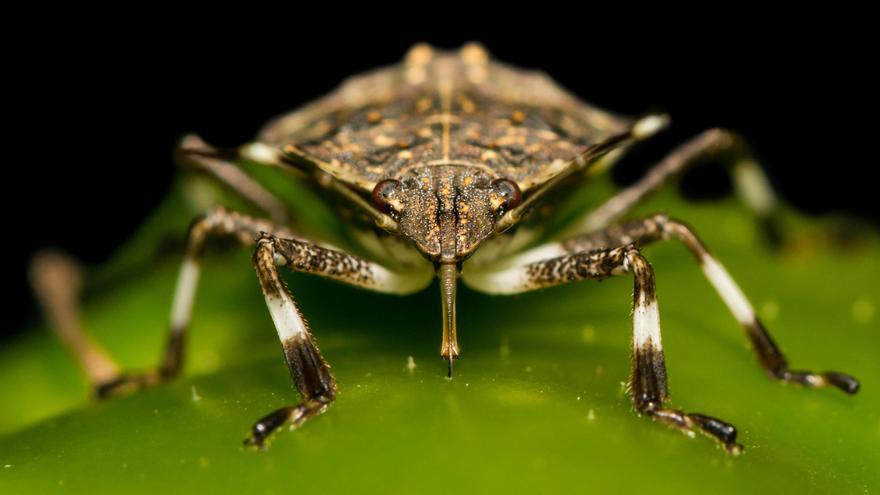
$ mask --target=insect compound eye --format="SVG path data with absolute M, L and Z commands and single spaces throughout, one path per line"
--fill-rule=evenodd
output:
M 493 195 L 491 199 L 493 209 L 499 209 L 510 210 L 520 204 L 521 200 L 521 192 L 518 186 L 514 181 L 508 179 L 500 178 L 492 181 L 491 184 Z
M 387 213 L 391 210 L 400 211 L 401 205 L 398 195 L 401 188 L 400 182 L 394 179 L 386 179 L 377 183 L 374 188 L 372 194 L 373 204 L 380 210 Z

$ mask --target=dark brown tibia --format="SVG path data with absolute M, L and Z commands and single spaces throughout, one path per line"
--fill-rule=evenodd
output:
M 323 402 L 329 402 L 335 398 L 335 381 L 330 372 L 329 366 L 321 355 L 318 349 L 312 342 L 310 335 L 308 338 L 296 337 L 286 340 L 282 344 L 288 367 L 297 389 L 306 400 L 317 400 Z
M 336 384 L 328 365 L 309 336 L 291 338 L 282 343 L 287 364 L 297 389 L 304 399 L 302 404 L 294 406 L 287 406 L 276 410 L 263 417 L 253 425 L 250 436 L 244 441 L 245 445 L 250 445 L 264 449 L 266 440 L 279 428 L 289 422 L 294 427 L 299 426 L 309 418 L 323 413 L 336 396 Z
M 184 360 L 186 353 L 186 334 L 184 329 L 171 329 L 165 346 L 166 350 L 164 359 L 159 369 L 159 375 L 164 381 L 173 378 L 178 375 L 183 368 Z
M 631 395 L 633 404 L 637 411 L 665 424 L 687 432 L 698 430 L 720 442 L 727 451 L 738 455 L 742 450 L 742 446 L 736 443 L 737 431 L 733 425 L 713 417 L 696 413 L 686 413 L 679 410 L 664 408 L 663 404 L 668 400 L 667 380 L 664 355 L 662 349 L 657 348 L 650 340 L 641 346 L 633 347 L 633 366 L 631 382 Z
M 703 264 L 706 257 L 710 255 L 708 250 L 691 229 L 681 222 L 669 218 L 662 213 L 647 218 L 613 226 L 598 232 L 572 238 L 562 243 L 565 249 L 573 252 L 594 250 L 609 246 L 631 243 L 642 246 L 661 240 L 674 239 L 681 241 L 699 263 Z M 821 373 L 790 370 L 786 358 L 755 315 L 752 322 L 743 326 L 761 365 L 770 376 L 785 382 L 795 383 L 813 388 L 831 385 L 853 395 L 859 390 L 859 381 L 853 377 L 839 372 L 830 371 Z
M 659 404 L 664 403 L 667 399 L 667 380 L 664 355 L 662 351 L 654 347 L 653 342 L 649 341 L 643 345 L 633 347 L 631 395 L 636 407 L 641 410 L 645 404 L 653 402 Z

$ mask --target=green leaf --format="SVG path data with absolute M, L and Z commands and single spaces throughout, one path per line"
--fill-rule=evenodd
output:
M 516 297 L 489 297 L 462 288 L 458 299 L 462 353 L 452 381 L 445 379 L 445 363 L 439 359 L 440 302 L 437 287 L 408 298 L 378 295 L 299 274 L 286 276 L 341 386 L 337 404 L 295 432 L 281 432 L 265 454 L 240 447 L 252 421 L 273 409 L 298 402 L 246 252 L 212 250 L 207 257 L 192 327 L 187 375 L 173 383 L 108 402 L 92 403 L 78 370 L 45 328 L 35 328 L 0 348 L 0 493 L 149 493 L 220 492 L 227 493 L 350 492 L 362 493 L 567 492 L 870 493 L 880 490 L 880 372 L 878 323 L 880 242 L 872 232 L 842 246 L 831 241 L 826 228 L 789 215 L 797 249 L 777 256 L 763 246 L 747 214 L 734 201 L 688 204 L 668 194 L 648 204 L 642 212 L 664 210 L 689 222 L 738 280 L 795 368 L 844 370 L 862 380 L 862 391 L 852 398 L 834 390 L 805 390 L 772 382 L 760 371 L 741 331 L 683 247 L 665 243 L 645 250 L 656 269 L 672 402 L 677 407 L 718 416 L 737 425 L 746 453 L 734 459 L 703 437 L 691 439 L 634 414 L 623 387 L 629 373 L 631 279 L 580 283 Z M 175 193 L 115 259 L 95 273 L 83 317 L 90 331 L 127 367 L 145 370 L 160 354 L 179 258 L 175 255 L 157 255 L 156 247 L 169 231 L 179 240 L 193 209 Z M 327 215 L 311 214 L 317 230 Z M 298 206 L 312 208 L 307 197 Z

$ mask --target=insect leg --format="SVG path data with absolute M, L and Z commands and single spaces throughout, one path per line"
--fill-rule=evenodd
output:
M 758 318 L 753 307 L 729 273 L 710 253 L 703 243 L 687 225 L 661 214 L 629 225 L 631 229 L 654 232 L 646 235 L 642 243 L 672 239 L 682 242 L 700 265 L 705 275 L 745 331 L 761 365 L 770 376 L 784 382 L 796 383 L 811 388 L 834 386 L 849 394 L 857 393 L 860 383 L 854 378 L 841 372 L 829 371 L 819 373 L 789 369 L 787 360 Z
M 316 346 L 310 330 L 297 305 L 278 273 L 277 266 L 284 266 L 294 271 L 311 273 L 380 292 L 403 294 L 414 292 L 426 286 L 434 275 L 430 269 L 422 273 L 395 273 L 375 264 L 340 251 L 321 247 L 311 243 L 293 239 L 283 239 L 264 233 L 257 243 L 253 263 L 270 313 L 283 348 L 288 367 L 296 387 L 303 399 L 302 403 L 277 409 L 256 422 L 244 444 L 262 448 L 272 433 L 287 423 L 297 427 L 310 418 L 324 412 L 336 396 L 336 385 L 329 366 Z
M 737 432 L 734 426 L 713 417 L 664 407 L 668 399 L 666 370 L 661 338 L 659 314 L 653 270 L 636 245 L 632 243 L 619 247 L 580 251 L 495 271 L 463 273 L 465 283 L 478 290 L 489 293 L 504 294 L 523 292 L 586 279 L 600 280 L 607 277 L 628 274 L 634 277 L 633 308 L 633 336 L 631 392 L 633 404 L 638 412 L 691 435 L 697 430 L 717 440 L 731 453 L 739 453 L 742 448 L 736 441 Z
M 781 381 L 800 384 L 812 388 L 834 386 L 850 394 L 858 392 L 859 382 L 854 378 L 841 372 L 829 371 L 819 373 L 789 369 L 787 360 L 758 318 L 753 307 L 729 273 L 715 258 L 689 227 L 661 213 L 644 219 L 612 226 L 602 230 L 534 248 L 515 257 L 505 266 L 521 265 L 549 257 L 631 243 L 641 246 L 664 240 L 676 240 L 683 243 L 699 264 L 706 277 L 745 331 L 761 365 L 770 376 Z
M 689 167 L 710 156 L 717 156 L 730 165 L 736 189 L 748 207 L 755 212 L 767 232 L 769 239 L 775 243 L 779 240 L 779 236 L 776 215 L 778 201 L 763 171 L 750 152 L 743 139 L 737 135 L 723 129 L 712 129 L 703 132 L 675 149 L 660 162 L 650 169 L 644 177 L 634 184 L 620 191 L 603 204 L 573 222 L 565 233 L 569 234 L 588 233 L 604 228 L 628 212 L 652 193 L 660 189 L 673 178 L 679 175 Z
M 96 385 L 96 395 L 101 399 L 121 394 L 171 379 L 179 374 L 182 368 L 185 355 L 186 330 L 189 324 L 201 269 L 201 259 L 205 242 L 209 237 L 228 235 L 236 237 L 240 243 L 246 246 L 252 246 L 263 230 L 290 236 L 291 232 L 285 229 L 274 226 L 271 222 L 254 218 L 218 207 L 198 217 L 191 223 L 187 236 L 187 249 L 179 273 L 173 300 L 169 333 L 164 353 L 158 369 L 149 372 L 137 374 L 121 374 L 110 380 Z
M 81 365 L 94 389 L 98 390 L 101 385 L 113 381 L 119 376 L 120 367 L 81 327 L 78 301 L 81 287 L 81 274 L 79 265 L 71 258 L 59 252 L 46 251 L 37 254 L 31 262 L 30 273 L 31 282 L 37 299 L 49 321 L 50 327 Z
M 236 164 L 235 160 L 244 159 L 273 166 L 280 166 L 277 155 L 271 148 L 255 143 L 245 145 L 236 150 L 228 151 L 219 150 L 207 144 L 198 135 L 190 134 L 182 139 L 175 153 L 176 161 L 185 168 L 191 168 L 206 173 L 267 214 L 276 224 L 287 224 L 289 220 L 288 211 L 281 201 L 252 178 Z

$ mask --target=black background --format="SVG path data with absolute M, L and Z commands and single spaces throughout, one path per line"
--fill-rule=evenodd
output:
M 723 126 L 738 130 L 750 140 L 778 191 L 788 202 L 809 213 L 844 212 L 876 223 L 877 118 L 874 39 L 856 15 L 768 18 L 765 12 L 721 12 L 694 19 L 686 12 L 676 21 L 639 18 L 632 14 L 549 10 L 543 15 L 522 15 L 507 20 L 493 14 L 475 17 L 470 10 L 429 23 L 432 14 L 404 8 L 376 19 L 348 12 L 341 4 L 334 13 L 277 12 L 237 13 L 224 19 L 163 13 L 158 17 L 129 12 L 110 19 L 77 12 L 42 20 L 12 46 L 7 76 L 17 132 L 7 146 L 3 202 L 6 235 L 3 243 L 6 292 L 0 335 L 12 333 L 36 315 L 25 280 L 26 262 L 35 249 L 57 245 L 89 263 L 98 264 L 134 231 L 167 190 L 173 175 L 172 148 L 183 133 L 196 132 L 215 145 L 233 146 L 249 140 L 265 120 L 328 92 L 349 74 L 397 61 L 413 42 L 424 40 L 450 49 L 470 40 L 481 40 L 497 58 L 524 67 L 541 68 L 585 100 L 618 112 L 636 115 L 660 109 L 672 114 L 674 127 L 626 161 L 616 176 L 622 183 L 631 181 L 665 150 L 708 127 Z M 698 169 L 683 182 L 688 195 L 711 198 L 729 190 L 727 177 L 709 168 Z

